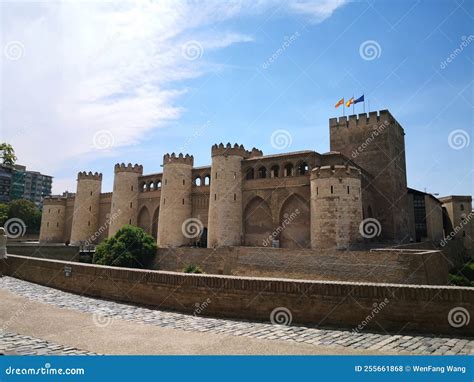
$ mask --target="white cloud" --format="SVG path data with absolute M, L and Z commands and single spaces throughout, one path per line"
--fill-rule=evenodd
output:
M 24 50 L 19 60 L 9 60 L 3 54 L 1 72 L 1 139 L 13 143 L 21 163 L 33 169 L 54 175 L 89 153 L 95 157 L 119 154 L 120 147 L 138 143 L 152 130 L 180 117 L 184 111 L 179 105 L 179 98 L 186 90 L 180 81 L 204 75 L 214 66 L 206 60 L 205 52 L 224 48 L 234 44 L 254 41 L 253 37 L 236 31 L 220 30 L 214 25 L 241 15 L 261 13 L 271 7 L 280 6 L 291 12 L 304 13 L 319 21 L 329 16 L 343 1 L 298 2 L 294 3 L 263 1 L 208 2 L 161 0 L 137 2 L 10 2 L 2 4 L 2 42 L 20 41 Z M 182 45 L 191 40 L 197 40 L 205 51 L 202 59 L 192 61 L 183 56 Z M 114 139 L 114 147 L 110 150 L 97 150 L 93 143 L 94 134 L 102 130 L 110 131 Z

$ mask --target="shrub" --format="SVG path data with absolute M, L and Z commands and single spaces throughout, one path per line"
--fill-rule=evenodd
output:
M 93 263 L 103 265 L 107 265 L 120 267 L 139 268 L 143 268 L 149 258 L 155 254 L 156 250 L 156 244 L 154 238 L 144 232 L 141 228 L 129 225 L 125 225 L 113 236 L 107 239 L 97 246 L 93 258 Z
M 183 271 L 185 273 L 194 273 L 199 274 L 203 273 L 202 269 L 196 265 L 190 264 L 185 267 Z

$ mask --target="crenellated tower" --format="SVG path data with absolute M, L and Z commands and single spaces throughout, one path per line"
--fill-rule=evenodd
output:
M 63 242 L 66 240 L 64 236 L 65 235 L 66 213 L 66 205 L 67 199 L 64 197 L 45 197 L 43 203 L 42 218 L 39 239 L 40 243 L 55 242 Z
M 133 225 L 137 225 L 138 204 L 139 184 L 139 178 L 143 173 L 143 166 L 136 164 L 132 165 L 130 162 L 128 165 L 122 164 L 116 164 L 114 170 L 114 182 L 110 215 L 115 218 L 110 219 L 109 233 L 109 237 L 113 236 L 121 227 L 127 224 Z
M 78 244 L 90 240 L 98 230 L 100 194 L 101 193 L 102 173 L 83 172 L 79 172 L 77 178 L 77 189 L 74 204 L 74 209 L 72 221 L 71 236 L 70 240 L 72 244 Z
M 250 157 L 251 152 L 245 150 L 244 146 L 235 144 L 233 147 L 229 142 L 226 146 L 222 144 L 212 146 L 211 153 L 212 159 L 208 227 L 208 247 L 233 246 L 240 246 L 242 242 L 242 176 L 242 160 Z M 255 156 L 257 151 L 254 151 Z
M 409 236 L 406 165 L 405 152 L 404 130 L 387 109 L 379 112 L 371 112 L 367 114 L 352 115 L 348 117 L 333 118 L 329 120 L 330 130 L 330 145 L 331 151 L 338 151 L 368 172 L 373 178 L 369 186 L 374 190 L 372 197 L 374 202 L 374 206 L 366 206 L 364 213 L 365 217 L 375 218 L 380 221 L 382 228 L 381 238 L 399 241 L 408 240 Z
M 316 249 L 327 249 L 332 248 L 341 249 L 346 248 L 362 239 L 359 231 L 359 225 L 362 220 L 361 177 L 360 169 L 352 166 L 336 165 L 317 167 L 311 171 L 311 248 Z
M 193 224 L 189 220 L 192 216 L 192 170 L 194 162 L 193 156 L 173 153 L 164 155 L 163 160 L 163 169 L 161 195 L 158 225 L 158 230 L 157 243 L 159 247 L 176 247 L 188 245 L 192 239 L 192 235 L 187 234 L 189 224 Z

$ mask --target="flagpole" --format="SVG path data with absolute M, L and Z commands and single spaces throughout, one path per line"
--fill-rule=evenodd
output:
M 368 100 L 368 111 L 370 114 L 370 100 Z
M 352 106 L 353 110 L 353 114 L 355 114 L 354 109 L 354 104 L 355 106 L 354 101 L 354 94 L 352 98 L 353 100 Z

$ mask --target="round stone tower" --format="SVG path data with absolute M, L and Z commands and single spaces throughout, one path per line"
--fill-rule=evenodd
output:
M 77 178 L 77 189 L 74 202 L 74 209 L 72 221 L 71 236 L 70 240 L 72 244 L 78 244 L 81 242 L 90 241 L 97 231 L 99 223 L 99 211 L 102 175 L 101 173 L 83 172 L 79 172 Z
M 199 232 L 195 232 L 196 227 L 200 230 L 202 224 L 191 221 L 192 211 L 192 170 L 194 161 L 193 156 L 173 153 L 164 155 L 163 162 L 163 169 L 161 195 L 158 224 L 158 228 L 157 243 L 159 247 L 175 247 L 184 246 L 190 244 L 191 240 L 199 235 Z
M 53 242 L 57 243 L 66 241 L 65 237 L 66 209 L 66 205 L 67 199 L 64 197 L 45 197 L 43 203 L 42 218 L 39 239 L 40 243 Z
M 250 153 L 241 145 L 235 144 L 233 147 L 229 142 L 225 147 L 222 143 L 212 147 L 211 153 L 212 157 L 210 191 L 208 226 L 208 247 L 233 246 L 240 246 L 242 242 L 242 164 L 242 160 L 249 157 Z
M 128 165 L 122 164 L 116 164 L 114 170 L 114 182 L 111 205 L 109 229 L 109 237 L 113 236 L 116 232 L 126 224 L 137 225 L 138 204 L 139 186 L 139 178 L 143 173 L 143 166 L 137 164 L 133 165 L 130 162 Z
M 362 220 L 361 179 L 361 173 L 359 169 L 352 166 L 337 165 L 317 167 L 311 171 L 311 248 L 316 249 L 327 249 L 332 248 L 341 249 L 346 248 L 360 240 L 359 226 Z

